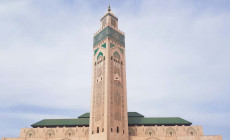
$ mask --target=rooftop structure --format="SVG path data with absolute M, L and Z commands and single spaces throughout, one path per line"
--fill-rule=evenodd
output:
M 180 126 L 184 125 L 186 126 L 190 126 L 192 123 L 179 117 L 145 117 L 137 112 L 128 112 L 128 125 L 131 126 L 177 126 L 175 125 Z M 90 113 L 84 113 L 77 118 L 69 119 L 45 119 L 31 125 L 34 128 L 41 127 L 39 128 L 45 127 L 49 128 L 54 127 L 80 127 L 84 126 L 88 127 L 89 125 L 89 123 Z

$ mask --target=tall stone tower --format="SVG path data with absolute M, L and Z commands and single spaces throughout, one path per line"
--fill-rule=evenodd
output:
M 91 99 L 91 103 L 89 136 L 89 140 L 128 140 L 128 129 L 127 106 L 126 76 L 125 50 L 125 38 L 124 33 L 118 30 L 118 19 L 111 11 L 110 6 L 107 12 L 101 19 L 101 26 L 99 31 L 95 33 L 94 37 L 93 46 L 93 75 Z

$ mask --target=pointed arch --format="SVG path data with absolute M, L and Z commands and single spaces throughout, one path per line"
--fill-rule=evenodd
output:
M 116 50 L 113 54 L 113 56 L 119 58 L 120 60 L 120 56 L 118 52 Z
M 46 137 L 54 137 L 55 135 L 55 130 L 53 129 L 48 129 L 45 134 Z
M 147 136 L 151 136 L 155 135 L 155 130 L 152 128 L 147 128 L 145 131 L 145 135 Z
M 66 130 L 65 133 L 66 138 L 67 137 L 71 137 L 75 135 L 75 133 L 73 129 L 70 128 Z
M 35 130 L 31 129 L 29 129 L 26 133 L 26 137 L 30 138 L 35 137 Z
M 176 134 L 176 132 L 174 128 L 170 127 L 166 129 L 166 135 L 169 136 L 175 136 Z
M 99 57 L 102 56 L 103 58 L 103 54 L 104 53 L 100 52 L 99 53 L 97 56 L 97 61 Z
M 187 128 L 187 129 L 186 133 L 187 131 L 187 135 L 192 136 L 193 136 L 197 135 L 197 131 L 192 127 L 191 127 Z

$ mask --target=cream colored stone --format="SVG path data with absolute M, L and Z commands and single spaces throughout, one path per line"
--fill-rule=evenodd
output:
M 205 136 L 203 135 L 203 131 L 201 126 L 131 126 L 133 127 L 129 127 L 129 140 L 223 140 L 222 136 Z M 89 140 L 89 131 L 88 133 L 89 128 L 87 127 L 68 127 L 60 128 L 56 127 L 58 128 L 22 128 L 20 133 L 20 137 L 18 138 L 2 138 L 2 140 L 55 140 Z M 103 133 L 96 134 L 91 136 L 92 139 L 102 140 L 107 139 L 103 136 L 105 136 L 105 132 Z M 111 135 L 117 140 L 126 140 L 123 138 L 118 137 L 120 136 L 116 136 L 116 132 L 111 133 Z M 168 132 L 167 131 L 169 128 L 173 130 L 175 130 L 175 135 L 170 136 Z M 188 130 L 193 130 L 193 135 L 191 135 L 190 131 Z M 153 133 L 150 134 L 148 130 L 152 130 Z M 46 132 L 53 132 L 53 134 L 50 134 Z M 131 134 L 130 130 L 134 130 Z M 32 135 L 28 134 L 32 133 Z M 52 130 L 54 131 L 49 131 Z

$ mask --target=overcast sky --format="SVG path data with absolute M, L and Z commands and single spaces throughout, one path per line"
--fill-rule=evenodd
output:
M 112 12 L 119 18 L 119 28 L 126 33 L 126 49 L 128 104 L 128 110 L 138 112 L 148 117 L 180 117 L 190 121 L 195 125 L 202 125 L 205 135 L 223 135 L 224 140 L 230 139 L 230 66 L 230 0 L 225 0 L 110 0 Z M 74 118 L 90 110 L 90 100 L 93 47 L 93 35 L 99 28 L 100 18 L 105 14 L 109 2 L 104 0 L 0 0 L 0 129 L 0 137 L 19 137 L 20 128 L 27 127 L 36 122 L 46 118 Z

